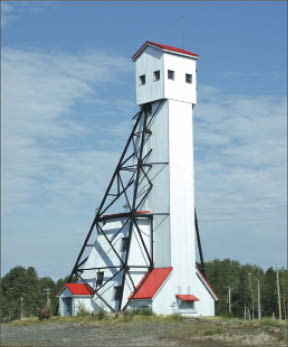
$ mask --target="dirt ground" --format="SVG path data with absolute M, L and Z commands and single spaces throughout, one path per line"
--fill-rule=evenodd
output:
M 252 346 L 286 346 L 286 331 L 285 322 L 281 325 L 268 322 L 267 324 L 247 323 L 247 321 L 214 319 L 164 318 L 153 317 L 134 317 L 98 320 L 91 318 L 76 317 L 72 319 L 51 319 L 39 322 L 36 318 L 8 324 L 1 324 L 1 346 L 77 346 L 93 346 L 97 347 L 112 346 L 193 346 L 221 347 Z

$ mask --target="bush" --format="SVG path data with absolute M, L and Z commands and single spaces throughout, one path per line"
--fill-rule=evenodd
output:
M 44 319 L 44 318 L 48 319 L 50 317 L 51 313 L 50 308 L 43 308 L 45 309 L 41 309 L 39 310 L 39 314 L 38 316 L 40 320 Z
M 94 317 L 99 320 L 102 320 L 107 318 L 107 312 L 102 308 L 99 309 L 94 311 L 93 314 Z
M 91 315 L 91 314 L 87 308 L 85 307 L 84 303 L 80 302 L 79 304 L 78 302 L 77 311 L 77 316 L 81 317 Z

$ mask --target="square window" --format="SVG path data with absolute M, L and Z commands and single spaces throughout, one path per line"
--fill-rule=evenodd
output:
M 190 83 L 191 85 L 192 81 L 192 74 L 185 74 L 185 77 L 186 83 Z
M 97 272 L 97 274 L 96 285 L 99 286 L 103 283 L 104 275 L 104 271 L 101 271 Z
M 121 286 L 115 286 L 114 289 L 114 300 L 120 300 L 121 298 L 121 288 L 122 290 Z
M 139 75 L 139 83 L 140 85 L 144 85 L 146 82 L 146 76 L 145 75 L 141 75 L 140 77 Z
M 168 70 L 168 79 L 174 80 L 175 78 L 175 72 L 172 70 Z
M 160 70 L 156 70 L 158 71 L 154 71 L 154 79 L 152 80 L 156 81 L 160 80 Z
M 121 250 L 123 251 L 127 251 L 128 249 L 128 237 L 123 237 L 122 240 Z

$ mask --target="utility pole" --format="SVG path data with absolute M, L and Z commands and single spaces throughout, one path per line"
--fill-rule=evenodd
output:
M 20 319 L 23 319 L 23 297 L 21 297 L 20 300 L 21 304 L 20 305 Z
M 279 315 L 279 319 L 282 320 L 282 314 L 281 299 L 280 287 L 279 280 L 279 275 L 277 265 L 276 267 L 276 271 L 277 287 L 278 301 Z
M 232 311 L 231 308 L 231 288 L 232 287 L 228 286 L 228 302 L 229 314 L 230 316 Z
M 52 290 L 49 288 L 43 290 L 46 291 L 47 295 L 47 308 L 50 308 L 50 303 L 49 292 Z
M 251 273 L 248 273 L 249 283 L 250 288 L 251 292 L 252 306 L 252 319 L 254 319 L 254 301 L 253 290 L 251 280 Z
M 287 319 L 287 315 L 286 300 L 287 296 L 284 290 L 283 301 L 284 306 L 283 304 L 284 308 L 284 319 L 286 320 Z
M 182 15 L 182 24 L 181 22 L 182 26 L 182 49 L 184 49 L 184 20 Z
M 260 282 L 259 278 L 257 279 L 258 283 L 258 319 L 259 321 L 262 317 L 261 308 L 261 301 L 260 286 Z M 259 274 L 258 275 L 259 277 Z

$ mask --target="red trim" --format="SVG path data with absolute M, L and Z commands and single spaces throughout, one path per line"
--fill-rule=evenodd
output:
M 198 298 L 192 294 L 183 294 L 185 295 L 180 294 L 176 294 L 176 297 L 183 301 L 199 301 L 199 298 Z
M 172 266 L 167 268 L 158 268 L 154 269 L 149 274 L 149 272 L 145 274 L 137 286 L 136 289 L 140 288 L 136 293 L 134 297 L 133 298 L 134 292 L 129 296 L 129 299 L 152 299 L 156 293 L 160 288 L 172 270 Z
M 137 58 L 142 52 L 146 47 L 146 46 L 150 45 L 158 47 L 168 51 L 174 52 L 186 55 L 192 56 L 197 58 L 201 57 L 198 54 L 182 49 L 175 47 L 157 43 L 150 41 L 146 41 L 136 52 L 132 57 L 132 59 L 134 62 Z
M 71 293 L 75 295 L 86 295 L 84 296 L 90 295 L 94 295 L 94 291 L 88 284 L 78 283 L 65 283 L 63 287 L 58 291 L 56 295 L 59 295 L 61 292 L 65 287 L 70 290 Z
M 219 297 L 218 296 L 212 288 L 210 284 L 203 274 L 201 272 L 197 266 L 196 267 L 196 268 L 199 273 L 210 289 L 217 298 L 218 299 Z

